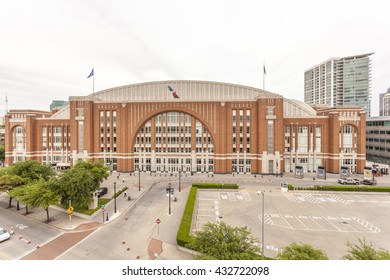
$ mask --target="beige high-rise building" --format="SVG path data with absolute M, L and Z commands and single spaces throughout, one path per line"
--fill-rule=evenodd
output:
M 326 104 L 333 107 L 339 107 L 358 106 L 364 109 L 369 117 L 371 114 L 371 64 L 370 57 L 373 53 L 337 58 L 332 58 L 312 67 L 304 72 L 304 102 L 311 105 Z

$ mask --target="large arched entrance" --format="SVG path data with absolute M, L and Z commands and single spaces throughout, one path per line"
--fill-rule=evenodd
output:
M 188 173 L 197 172 L 206 173 L 214 171 L 214 146 L 212 138 L 206 127 L 199 120 L 192 116 L 182 112 L 170 111 L 158 114 L 147 121 L 138 131 L 134 144 L 134 166 L 135 170 L 140 170 L 144 172 L 164 172 L 171 173 L 184 172 Z

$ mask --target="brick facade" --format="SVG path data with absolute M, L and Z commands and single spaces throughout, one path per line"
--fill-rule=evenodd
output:
M 301 102 L 286 99 L 279 95 L 252 88 L 229 84 L 191 81 L 166 81 L 132 85 L 104 91 L 83 97 L 69 97 L 69 106 L 55 113 L 27 110 L 11 110 L 6 116 L 6 164 L 11 165 L 14 161 L 32 159 L 47 164 L 62 166 L 72 165 L 78 160 L 104 160 L 109 164 L 114 164 L 116 170 L 123 172 L 131 172 L 135 170 L 136 164 L 141 170 L 154 172 L 173 171 L 229 173 L 235 172 L 256 174 L 289 172 L 302 162 L 308 172 L 315 172 L 318 166 L 326 166 L 327 172 L 338 173 L 341 165 L 345 162 L 351 165 L 352 171 L 362 173 L 365 165 L 365 112 L 359 108 L 310 108 Z M 179 90 L 180 99 L 173 99 L 165 89 L 167 85 L 172 85 Z M 340 138 L 344 129 L 349 148 L 340 147 Z M 177 125 L 157 121 L 165 118 L 178 119 Z M 175 162 L 169 167 L 165 169 L 164 162 Z M 165 129 L 174 131 L 170 135 Z M 161 94 L 166 96 L 159 100 Z

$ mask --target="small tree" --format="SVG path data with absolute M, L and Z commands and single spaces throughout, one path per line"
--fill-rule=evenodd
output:
M 246 227 L 232 227 L 222 222 L 220 224 L 208 223 L 204 225 L 201 231 L 197 232 L 191 243 L 187 246 L 190 248 L 199 252 L 200 254 L 199 259 L 234 260 L 247 260 L 260 259 L 259 253 L 259 248 L 255 245 L 258 241 L 250 236 L 250 230 Z
M 26 179 L 29 183 L 32 182 L 36 182 L 40 180 L 40 179 L 44 179 L 46 181 L 50 179 L 51 177 L 55 175 L 55 172 L 49 167 L 51 166 L 42 165 L 36 161 L 32 160 L 26 160 L 28 161 L 23 161 L 15 163 L 13 166 L 11 166 L 9 170 L 9 174 L 16 175 Z
M 99 188 L 102 181 L 108 177 L 108 168 L 104 166 L 101 162 L 94 163 L 90 162 L 79 162 L 72 168 L 65 171 L 57 178 L 52 178 L 48 185 L 50 189 L 61 197 L 61 204 L 65 206 L 67 205 L 69 199 L 71 199 L 73 207 L 85 207 L 93 200 L 91 194 Z
M 390 252 L 382 248 L 381 248 L 377 250 L 372 246 L 372 243 L 368 244 L 366 242 L 364 238 L 363 239 L 363 240 L 359 238 L 358 240 L 360 244 L 359 245 L 353 244 L 348 241 L 347 243 L 348 251 L 347 249 L 348 254 L 344 255 L 342 259 L 351 260 L 390 260 Z
M 4 162 L 5 158 L 5 149 L 4 145 L 0 145 L 0 162 Z
M 281 252 L 277 255 L 276 259 L 281 260 L 327 260 L 328 258 L 325 252 L 320 249 L 316 249 L 311 246 L 312 245 L 306 244 L 302 244 L 300 245 L 294 242 L 295 243 L 292 243 L 288 246 L 283 248 L 282 252 Z
M 26 185 L 22 187 L 15 188 L 9 193 L 10 197 L 15 197 L 18 201 L 19 204 L 19 201 L 25 204 L 25 213 L 28 214 L 29 214 L 29 212 L 28 208 L 30 199 L 29 194 L 29 185 Z
M 9 196 L 9 203 L 8 207 L 11 208 L 12 202 L 13 197 L 11 193 L 15 188 L 21 187 L 25 185 L 27 180 L 17 175 L 14 175 L 7 174 L 0 176 L 0 193 L 2 192 L 6 192 Z

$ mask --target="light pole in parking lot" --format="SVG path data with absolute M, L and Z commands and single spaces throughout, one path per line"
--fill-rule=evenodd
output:
M 117 213 L 116 200 L 116 182 L 114 182 L 114 214 Z
M 140 177 L 140 173 L 141 171 L 139 167 L 137 167 L 139 175 L 139 185 L 138 183 L 139 187 L 139 192 L 140 190 L 140 184 L 141 183 L 140 179 L 141 181 Z
M 179 169 L 179 192 L 181 192 L 181 169 Z
M 168 186 L 168 190 L 169 204 L 169 213 L 167 214 L 171 215 L 171 194 L 172 190 L 171 183 L 169 183 Z
M 262 260 L 264 260 L 264 191 L 257 191 L 257 195 L 262 195 L 262 241 L 261 246 Z

